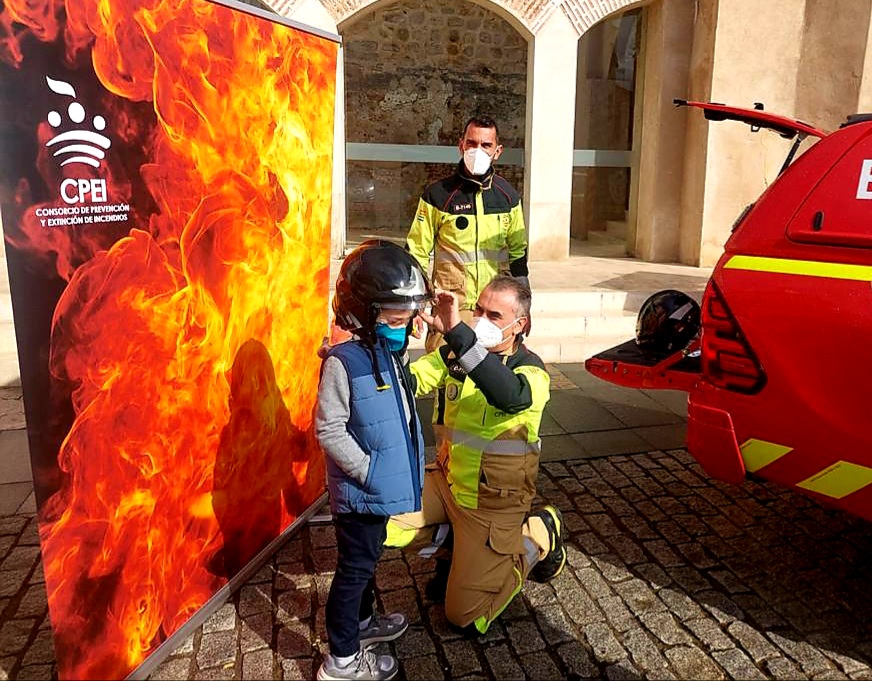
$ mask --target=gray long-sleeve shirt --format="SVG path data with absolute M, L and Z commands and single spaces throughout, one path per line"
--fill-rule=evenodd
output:
M 324 363 L 318 393 L 318 403 L 315 421 L 315 434 L 323 450 L 339 467 L 345 474 L 357 481 L 361 485 L 365 484 L 370 464 L 370 454 L 364 451 L 347 430 L 347 424 L 350 417 L 350 385 L 347 373 L 341 361 L 335 357 L 328 357 Z M 406 390 L 400 390 L 407 424 L 411 419 L 411 408 L 406 397 Z M 403 380 L 402 369 L 394 358 L 395 372 L 399 380 Z

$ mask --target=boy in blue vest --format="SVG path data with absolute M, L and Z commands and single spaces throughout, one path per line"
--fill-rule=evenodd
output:
M 398 673 L 398 661 L 391 655 L 377 655 L 369 648 L 377 643 L 397 639 L 409 626 L 403 614 L 379 615 L 374 608 L 374 573 L 385 542 L 387 521 L 391 515 L 420 510 L 424 468 L 424 445 L 408 369 L 403 359 L 414 317 L 432 300 L 432 289 L 420 265 L 407 251 L 389 241 L 369 240 L 360 245 L 343 262 L 336 285 L 333 306 L 337 324 L 354 335 L 351 340 L 329 348 L 323 361 L 315 426 L 316 436 L 326 455 L 328 486 L 337 542 L 337 565 L 326 605 L 326 626 L 330 651 L 317 672 L 317 679 L 391 679 Z

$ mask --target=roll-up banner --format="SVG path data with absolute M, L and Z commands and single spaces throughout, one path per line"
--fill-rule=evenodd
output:
M 121 678 L 139 673 L 163 642 L 172 642 L 289 530 L 324 498 L 324 468 L 311 426 L 319 372 L 317 352 L 327 325 L 332 164 L 338 38 L 240 3 L 205 0 L 2 0 L 0 30 L 0 201 L 50 617 L 61 679 Z

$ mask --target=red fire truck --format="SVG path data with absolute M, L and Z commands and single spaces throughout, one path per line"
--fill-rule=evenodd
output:
M 686 348 L 650 347 L 634 339 L 586 360 L 588 371 L 610 382 L 630 387 L 682 389 L 688 391 L 687 449 L 713 478 L 740 484 L 749 472 L 872 520 L 872 398 L 867 391 L 872 390 L 872 115 L 851 115 L 839 129 L 829 134 L 802 122 L 756 109 L 741 109 L 717 104 L 676 100 L 676 104 L 700 108 L 707 119 L 740 121 L 758 129 L 769 129 L 795 141 L 776 181 L 738 217 L 700 304 L 701 332 Z M 799 144 L 809 135 L 820 139 L 794 161 Z

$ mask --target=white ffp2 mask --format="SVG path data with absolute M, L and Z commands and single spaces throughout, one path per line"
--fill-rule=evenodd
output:
M 468 172 L 474 176 L 483 175 L 490 167 L 492 159 L 482 148 L 472 148 L 466 150 L 463 155 L 464 164 Z
M 514 324 L 517 320 L 517 318 L 502 328 L 498 327 L 486 317 L 483 316 L 474 318 L 473 327 L 478 343 L 486 349 L 492 348 L 500 344 L 503 340 L 503 332 Z

